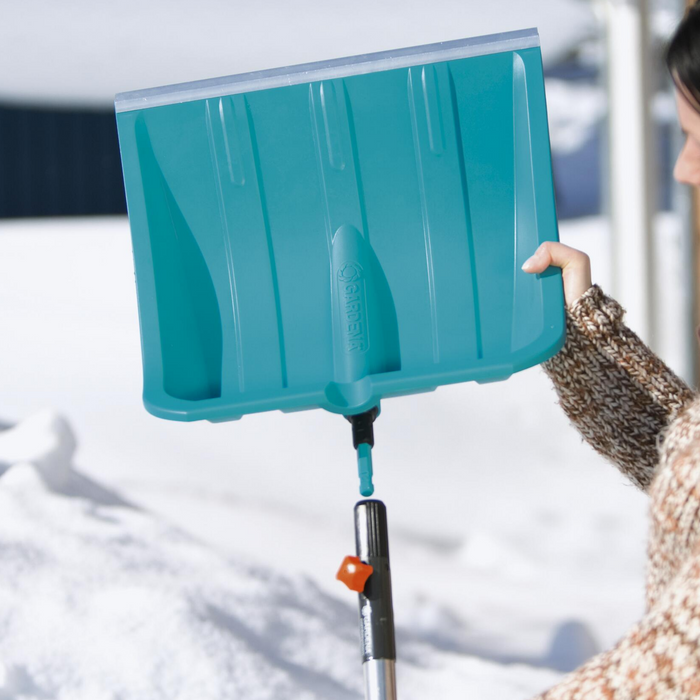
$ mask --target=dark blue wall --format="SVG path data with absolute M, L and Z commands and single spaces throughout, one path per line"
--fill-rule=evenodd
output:
M 126 212 L 114 111 L 51 110 L 0 105 L 0 217 L 113 214 Z
M 52 110 L 0 105 L 0 218 L 69 215 L 123 214 L 126 210 L 114 111 Z M 553 153 L 553 167 L 559 219 L 565 219 L 601 214 L 601 177 L 604 160 L 602 156 L 604 123 L 600 123 L 580 149 L 570 154 Z M 660 209 L 669 209 L 671 201 L 671 133 L 669 125 L 659 125 L 658 193 Z M 570 63 L 557 66 L 546 75 L 574 82 L 583 81 L 590 83 L 597 79 L 593 71 Z

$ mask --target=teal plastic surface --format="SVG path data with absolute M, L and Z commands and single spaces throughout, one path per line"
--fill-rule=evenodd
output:
M 531 30 L 261 72 L 116 96 L 117 119 L 134 252 L 144 367 L 144 403 L 151 413 L 168 419 L 224 421 L 253 412 L 321 408 L 347 416 L 367 411 L 384 398 L 432 390 L 447 383 L 502 380 L 555 354 L 565 342 L 564 304 L 560 270 L 551 268 L 541 275 L 526 274 L 520 267 L 542 241 L 558 239 L 541 56 L 536 32 Z

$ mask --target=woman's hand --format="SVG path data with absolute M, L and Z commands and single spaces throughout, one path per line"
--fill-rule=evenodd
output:
M 548 241 L 541 244 L 532 256 L 523 264 L 522 269 L 529 273 L 542 273 L 548 266 L 561 267 L 564 289 L 565 300 L 567 307 L 571 308 L 577 299 L 592 286 L 591 275 L 590 258 L 586 253 L 557 242 Z

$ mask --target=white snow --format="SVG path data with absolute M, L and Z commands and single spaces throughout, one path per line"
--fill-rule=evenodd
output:
M 115 698 L 212 700 L 239 697 L 249 700 L 357 699 L 362 696 L 354 601 L 339 601 L 320 590 L 309 578 L 255 566 L 221 554 L 80 474 L 71 466 L 75 439 L 66 421 L 52 412 L 41 412 L 0 435 L 0 456 L 8 466 L 0 481 L 0 687 L 1 699 L 50 698 L 57 700 L 105 700 Z M 449 652 L 421 639 L 420 626 L 404 633 L 398 676 L 404 698 L 463 698 L 465 693 L 478 698 L 517 698 L 545 687 L 557 678 L 554 673 L 517 666 L 508 667 Z
M 256 414 L 228 424 L 167 422 L 148 416 L 141 404 L 141 362 L 130 239 L 126 217 L 4 222 L 0 236 L 0 323 L 0 423 L 17 425 L 0 435 L 0 549 L 0 661 L 4 670 L 3 698 L 223 698 L 360 698 L 356 597 L 333 578 L 344 555 L 353 553 L 352 506 L 359 499 L 355 459 L 348 422 L 323 411 Z M 559 676 L 617 640 L 642 612 L 647 521 L 647 498 L 581 440 L 563 415 L 547 376 L 536 366 L 502 383 L 449 385 L 431 393 L 386 400 L 375 428 L 376 496 L 386 501 L 390 519 L 395 610 L 398 632 L 400 698 L 525 698 L 554 683 Z M 607 230 L 602 219 L 562 226 L 561 240 L 590 253 L 596 282 L 608 286 Z

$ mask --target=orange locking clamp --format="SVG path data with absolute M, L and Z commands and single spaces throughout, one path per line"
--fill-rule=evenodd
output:
M 335 577 L 345 584 L 349 589 L 359 593 L 363 592 L 367 581 L 373 571 L 373 566 L 363 563 L 357 556 L 346 556 L 343 561 Z

